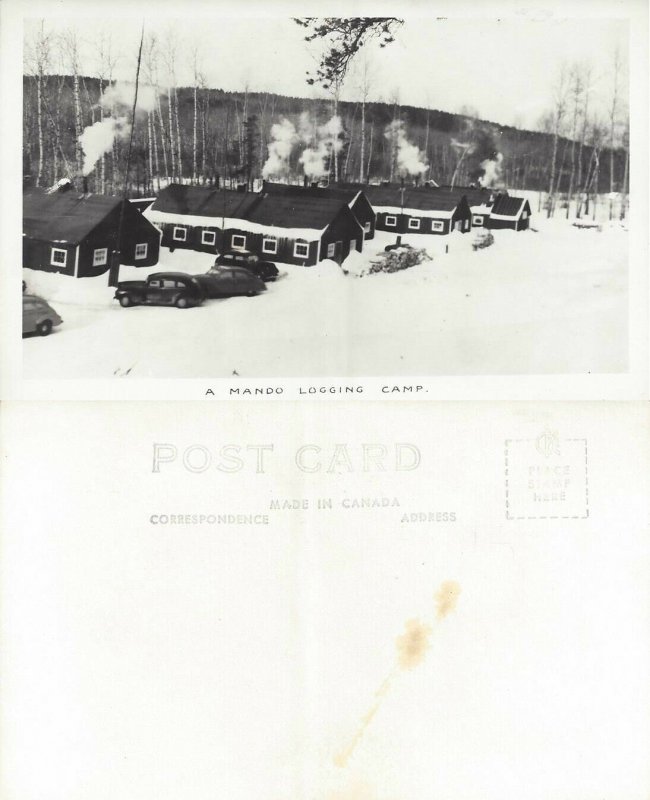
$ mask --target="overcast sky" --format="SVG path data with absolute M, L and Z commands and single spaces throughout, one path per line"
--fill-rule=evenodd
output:
M 468 106 L 476 109 L 483 119 L 535 128 L 551 101 L 552 85 L 562 63 L 581 62 L 592 66 L 595 85 L 591 106 L 605 112 L 612 91 L 611 66 L 616 47 L 627 64 L 628 23 L 611 19 L 578 19 L 558 21 L 519 19 L 496 20 L 411 18 L 407 18 L 393 45 L 380 50 L 376 45 L 366 48 L 375 78 L 371 99 L 388 100 L 398 91 L 402 105 L 426 106 L 453 112 Z M 304 42 L 304 31 L 289 18 L 231 17 L 188 14 L 180 20 L 151 14 L 144 19 L 145 31 L 163 38 L 172 30 L 179 43 L 177 75 L 180 85 L 191 84 L 190 51 L 198 45 L 203 72 L 210 87 L 240 90 L 247 82 L 251 90 L 267 90 L 295 96 L 323 96 L 323 92 L 307 85 L 304 74 L 317 64 L 317 47 Z M 95 16 L 47 17 L 46 27 L 56 33 L 73 27 L 79 33 L 83 73 L 94 75 L 98 65 L 94 46 L 100 29 L 111 34 L 119 60 L 115 77 L 133 80 L 142 17 L 98 17 L 99 5 L 94 6 Z M 356 98 L 355 79 L 351 74 L 342 96 Z M 25 20 L 25 43 L 29 44 L 36 22 Z

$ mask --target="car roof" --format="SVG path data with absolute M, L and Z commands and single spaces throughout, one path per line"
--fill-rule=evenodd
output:
M 40 297 L 36 295 L 32 294 L 23 293 L 22 296 L 24 300 L 36 301 L 42 303 L 47 304 L 47 301 Z
M 148 279 L 155 278 L 187 279 L 193 280 L 195 276 L 187 273 L 179 272 L 156 272 L 158 273 L 153 273 L 148 276 Z

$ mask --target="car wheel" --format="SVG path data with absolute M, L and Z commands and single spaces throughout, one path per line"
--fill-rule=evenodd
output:
M 45 320 L 38 325 L 36 329 L 38 334 L 41 336 L 46 336 L 50 334 L 53 326 L 51 320 L 47 319 L 49 320 Z
M 257 295 L 257 291 L 253 290 L 249 290 L 246 294 L 247 297 L 253 297 Z
M 119 298 L 120 305 L 123 307 L 127 307 L 131 305 L 131 301 L 129 297 L 125 295 Z
M 188 301 L 186 297 L 182 296 L 181 296 L 177 298 L 176 303 L 176 307 L 182 309 L 187 308 L 188 304 Z

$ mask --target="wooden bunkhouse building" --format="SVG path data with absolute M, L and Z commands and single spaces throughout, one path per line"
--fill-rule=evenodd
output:
M 297 197 L 309 195 L 340 198 L 348 204 L 355 217 L 362 227 L 364 232 L 364 240 L 370 240 L 374 238 L 376 215 L 368 199 L 360 186 L 329 185 L 325 186 L 312 185 L 306 186 L 292 184 L 276 183 L 264 181 L 261 192 L 272 194 L 292 194 Z
M 143 214 L 163 231 L 162 244 L 170 249 L 185 248 L 215 253 L 231 249 L 247 250 L 267 259 L 290 264 L 311 266 L 326 258 L 343 261 L 352 249 L 362 251 L 365 230 L 355 217 L 346 199 L 337 193 L 315 194 L 308 191 L 303 194 L 237 191 L 173 184 L 161 191 L 155 203 Z
M 466 187 L 462 186 L 451 187 L 449 186 L 441 186 L 434 189 L 439 192 L 456 195 L 458 197 L 465 196 L 470 207 L 471 215 L 471 228 L 475 228 L 488 227 L 488 222 L 492 206 L 499 194 L 507 194 L 506 190 L 497 190 L 488 188 L 473 186 Z
M 109 270 L 112 252 L 116 251 L 121 208 L 124 203 L 120 252 L 120 262 L 127 266 L 148 267 L 158 264 L 160 244 L 160 232 L 131 204 L 116 197 L 79 193 L 68 183 L 54 191 L 32 189 L 23 193 L 23 267 L 78 277 L 92 277 L 101 275 Z
M 364 191 L 376 213 L 376 229 L 401 234 L 429 234 L 446 235 L 453 231 L 468 232 L 471 226 L 471 213 L 467 200 L 463 194 L 448 193 L 436 188 L 393 185 L 366 186 Z
M 498 229 L 510 229 L 518 231 L 527 230 L 530 224 L 531 210 L 528 200 L 521 197 L 503 195 L 499 195 L 493 204 L 489 218 L 487 227 L 493 230 Z

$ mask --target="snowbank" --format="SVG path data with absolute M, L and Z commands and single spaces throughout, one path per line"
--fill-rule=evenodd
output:
M 65 321 L 47 340 L 37 337 L 23 340 L 25 377 L 230 377 L 235 370 L 240 377 L 404 375 L 469 375 L 620 372 L 627 369 L 627 234 L 620 224 L 605 224 L 601 231 L 579 230 L 560 217 L 548 219 L 533 215 L 533 225 L 540 232 L 496 230 L 492 247 L 472 252 L 472 234 L 432 235 L 404 235 L 401 241 L 425 249 L 435 259 L 392 274 L 379 273 L 365 280 L 351 280 L 333 260 L 310 268 L 279 264 L 286 276 L 257 297 L 212 300 L 195 309 L 144 307 L 121 309 L 114 301 L 106 277 L 82 280 L 24 270 L 29 289 L 51 300 Z M 140 278 L 153 271 L 206 272 L 215 260 L 210 254 L 161 249 L 161 262 L 151 269 L 121 268 L 120 278 Z M 369 259 L 395 241 L 395 234 L 378 233 L 361 254 L 353 253 L 343 265 L 352 275 L 368 266 Z

